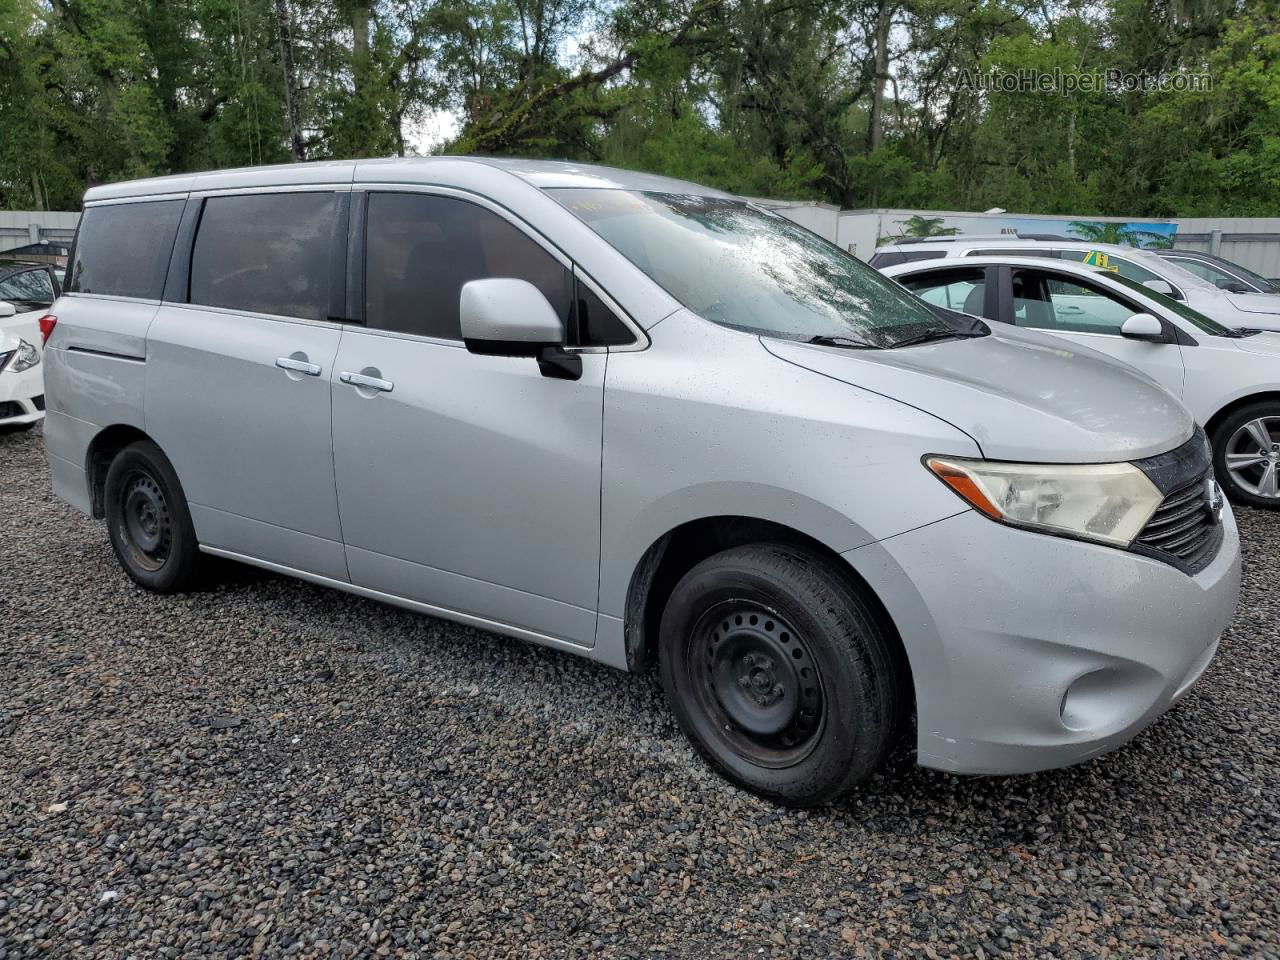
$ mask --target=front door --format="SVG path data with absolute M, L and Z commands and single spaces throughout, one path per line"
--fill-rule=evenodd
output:
M 487 277 L 515 277 L 533 282 L 564 317 L 570 310 L 572 274 L 564 263 L 497 211 L 463 198 L 422 193 L 372 193 L 367 201 L 364 326 L 345 328 L 332 376 L 334 463 L 347 563 L 353 583 L 456 613 L 520 628 L 535 637 L 593 645 L 598 583 L 600 477 L 605 353 L 585 353 L 580 381 L 543 378 L 535 360 L 474 355 L 462 346 L 459 324 L 459 292 L 465 281 Z
M 346 241 L 340 196 L 330 192 L 290 192 L 209 198 L 205 203 L 192 251 L 188 303 L 162 305 L 148 332 L 146 427 L 174 465 L 189 504 L 200 544 L 335 579 L 347 579 L 333 477 L 330 376 L 343 328 L 327 321 L 333 244 Z
M 1070 274 L 1059 273 L 1050 269 L 1009 268 L 1001 272 L 1010 287 L 1004 301 L 1013 316 L 1004 318 L 1021 326 L 1043 330 L 1101 352 L 1141 370 L 1179 398 L 1184 395 L 1184 367 L 1179 344 L 1142 341 L 1123 337 L 1119 330 L 1128 317 L 1143 310 L 1102 287 Z

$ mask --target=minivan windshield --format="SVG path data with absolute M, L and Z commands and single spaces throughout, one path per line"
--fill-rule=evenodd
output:
M 888 347 L 986 333 L 986 328 L 975 320 L 934 310 L 893 282 L 820 237 L 782 217 L 735 199 L 680 194 L 585 188 L 560 188 L 547 191 L 687 308 L 712 322 L 759 334 L 846 347 Z

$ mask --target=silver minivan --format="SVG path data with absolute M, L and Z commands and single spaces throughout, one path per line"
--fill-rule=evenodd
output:
M 55 494 L 106 523 L 122 567 L 141 586 L 164 593 L 192 585 L 207 553 L 637 670 L 656 663 L 675 718 L 708 762 L 737 784 L 784 803 L 807 806 L 835 799 L 872 774 L 902 733 L 913 737 L 919 764 L 964 773 L 1013 773 L 1067 765 L 1119 746 L 1169 708 L 1205 670 L 1235 609 L 1240 575 L 1237 527 L 1212 478 L 1205 436 L 1177 400 L 1145 376 L 1058 338 L 985 322 L 926 304 L 840 250 L 775 214 L 708 188 L 654 176 L 561 163 L 442 158 L 319 163 L 188 175 L 95 188 L 87 194 L 67 287 L 46 324 L 46 440 Z

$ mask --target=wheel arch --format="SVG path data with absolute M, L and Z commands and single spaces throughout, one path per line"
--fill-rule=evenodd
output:
M 1263 391 L 1244 395 L 1234 399 L 1225 405 L 1211 416 L 1204 425 L 1206 432 L 1212 441 L 1216 441 L 1216 434 L 1223 421 L 1242 408 L 1258 402 L 1272 402 L 1280 404 L 1280 391 Z
M 647 670 L 656 662 L 659 624 L 668 598 L 679 579 L 702 560 L 724 550 L 752 543 L 786 543 L 807 548 L 830 562 L 835 570 L 855 585 L 880 616 L 906 672 L 904 689 L 914 691 L 906 648 L 888 609 L 863 577 L 831 547 L 810 535 L 781 523 L 749 516 L 719 515 L 690 520 L 668 531 L 654 541 L 644 553 L 632 574 L 627 592 L 624 619 L 624 637 L 627 668 L 638 673 Z
M 92 516 L 102 520 L 105 515 L 104 491 L 107 473 L 111 463 L 119 452 L 132 443 L 142 440 L 155 441 L 140 428 L 129 424 L 114 424 L 99 431 L 92 439 L 87 449 L 85 467 L 88 483 Z

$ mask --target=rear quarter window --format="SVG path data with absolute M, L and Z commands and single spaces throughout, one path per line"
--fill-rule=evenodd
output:
M 81 217 L 68 274 L 68 292 L 152 299 L 160 299 L 178 225 L 185 203 L 183 199 L 89 206 Z

